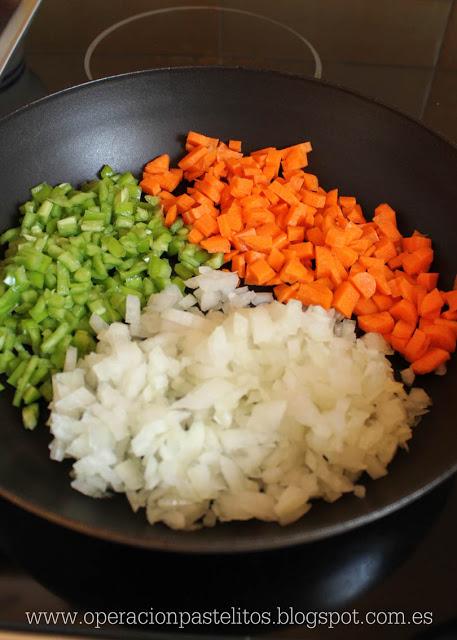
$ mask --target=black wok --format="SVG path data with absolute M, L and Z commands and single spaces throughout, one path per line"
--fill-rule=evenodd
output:
M 128 74 L 83 85 L 43 99 L 0 121 L 0 190 L 2 202 L 0 227 L 5 228 L 14 224 L 17 205 L 28 197 L 28 188 L 41 181 L 78 183 L 94 175 L 105 162 L 119 170 L 139 171 L 147 159 L 166 151 L 178 158 L 185 133 L 191 128 L 224 139 L 243 139 L 248 150 L 269 145 L 285 146 L 301 140 L 312 140 L 311 170 L 319 175 L 324 187 L 340 186 L 342 193 L 356 194 L 368 212 L 385 200 L 396 209 L 404 233 L 417 228 L 433 237 L 436 251 L 435 268 L 445 276 L 444 285 L 450 286 L 457 269 L 457 151 L 450 144 L 411 119 L 354 94 L 322 83 L 277 73 L 237 69 L 208 68 L 180 69 Z M 11 406 L 11 393 L 1 395 L 0 494 L 22 507 L 69 528 L 114 541 L 161 550 L 205 553 L 242 551 L 283 547 L 327 537 L 376 519 L 416 499 L 457 470 L 457 366 L 452 362 L 445 377 L 429 376 L 422 381 L 435 402 L 432 410 L 418 427 L 408 453 L 398 453 L 388 476 L 376 482 L 369 482 L 366 500 L 348 496 L 333 504 L 316 504 L 302 520 L 288 527 L 256 522 L 231 523 L 192 533 L 177 533 L 160 526 L 149 527 L 143 514 L 133 515 L 122 495 L 104 501 L 89 499 L 69 488 L 68 465 L 51 462 L 47 454 L 48 434 L 44 426 L 31 433 L 22 429 L 18 411 Z

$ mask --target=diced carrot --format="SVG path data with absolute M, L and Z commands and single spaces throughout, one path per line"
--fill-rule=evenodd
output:
M 246 251 L 247 249 L 246 245 L 244 243 L 244 239 L 247 237 L 256 235 L 256 232 L 254 228 L 249 228 L 240 232 L 233 238 L 233 242 L 237 239 L 243 243 L 244 250 Z
M 166 153 L 146 163 L 140 185 L 144 193 L 160 197 L 168 228 L 181 214 L 183 222 L 191 227 L 187 240 L 201 246 L 211 253 L 223 252 L 225 261 L 249 284 L 273 286 L 278 299 L 284 301 L 294 297 L 306 304 L 319 304 L 326 308 L 332 306 L 348 317 L 356 313 L 361 330 L 382 332 L 394 349 L 404 354 L 418 372 L 431 371 L 454 350 L 457 337 L 457 278 L 452 291 L 438 291 L 438 273 L 429 273 L 433 258 L 432 240 L 417 231 L 404 238 L 397 227 L 396 212 L 386 202 L 376 207 L 373 220 L 368 223 L 354 196 L 339 196 L 337 188 L 326 192 L 319 184 L 317 176 L 304 171 L 311 144 L 301 143 L 282 149 L 267 147 L 242 156 L 240 140 L 231 140 L 227 143 L 191 130 L 186 140 L 186 154 L 178 161 L 178 168 L 170 168 L 170 157 Z M 172 194 L 184 178 L 188 183 L 186 191 L 177 197 Z
M 166 212 L 172 205 L 176 203 L 176 198 L 173 194 L 168 191 L 164 190 L 163 190 L 159 192 L 158 196 L 161 201 L 163 209 Z
M 393 270 L 398 269 L 402 266 L 403 258 L 403 253 L 399 253 L 387 261 L 389 268 Z
M 332 247 L 338 247 L 340 248 L 345 246 L 346 242 L 346 236 L 345 231 L 335 226 L 331 226 L 327 232 L 325 238 L 325 244 Z
M 144 168 L 144 172 L 150 174 L 161 174 L 165 173 L 169 170 L 169 166 L 170 158 L 168 154 L 162 154 L 154 159 L 147 163 Z
M 446 311 L 441 314 L 444 319 L 453 321 L 457 321 L 457 311 L 448 311 L 450 310 Z
M 312 282 L 314 279 L 312 272 L 303 265 L 298 258 L 292 257 L 286 261 L 280 272 L 280 276 L 283 281 L 291 284 L 297 282 Z
M 288 226 L 287 229 L 287 234 L 289 242 L 303 242 L 305 237 L 305 232 L 303 228 L 304 227 Z
M 272 248 L 272 238 L 268 236 L 263 236 L 253 235 L 255 236 L 245 237 L 244 242 L 248 248 L 255 250 L 253 251 L 265 252 L 269 253 Z
M 419 320 L 419 329 L 423 331 L 428 328 L 435 324 L 437 318 L 431 319 L 421 317 Z
M 274 223 L 268 223 L 261 225 L 257 227 L 256 231 L 258 235 L 265 235 L 269 236 L 273 238 L 279 236 L 283 231 Z
M 386 203 L 378 205 L 375 209 L 375 214 L 374 219 L 377 224 L 379 224 L 379 221 L 387 221 L 392 223 L 396 225 L 396 212 Z
M 364 298 L 371 298 L 375 294 L 376 290 L 376 281 L 374 277 L 370 273 L 366 272 L 361 272 L 350 277 L 350 281 Z
M 165 226 L 169 227 L 176 221 L 178 213 L 177 210 L 177 205 L 173 204 L 168 210 L 165 217 Z
M 280 151 L 274 148 L 270 148 L 267 153 L 265 160 L 264 174 L 269 181 L 276 177 L 279 172 L 282 155 Z
M 420 308 L 421 305 L 423 300 L 427 294 L 427 290 L 426 288 L 419 285 L 415 285 L 415 304 L 416 308 Z
M 243 227 L 243 223 L 241 213 L 234 210 L 230 210 L 233 208 L 230 208 L 226 214 L 227 218 L 230 228 L 235 232 L 240 232 Z
M 333 189 L 329 191 L 328 190 L 326 197 L 326 206 L 336 205 L 338 202 L 338 189 Z M 313 190 L 315 189 L 311 189 L 309 190 Z M 309 188 L 311 187 L 306 187 Z
M 410 339 L 415 331 L 416 327 L 416 323 L 409 323 L 402 319 L 396 321 L 396 323 L 392 332 L 392 335 L 398 338 L 408 340 Z
M 358 318 L 358 323 L 361 329 L 366 332 L 371 332 L 383 334 L 387 334 L 391 333 L 394 327 L 394 321 L 391 315 L 386 311 L 365 315 L 360 315 Z
M 424 355 L 428 349 L 430 345 L 430 340 L 426 333 L 420 329 L 416 329 L 413 334 L 408 343 L 404 351 L 404 355 L 409 362 L 412 362 L 418 359 Z
M 240 178 L 239 176 L 235 176 L 230 183 L 230 191 L 231 195 L 235 198 L 242 198 L 251 194 L 253 185 L 253 182 L 247 178 Z
M 349 277 L 351 277 L 358 273 L 367 271 L 366 270 L 361 264 L 360 261 L 356 261 L 351 267 L 349 271 Z
M 306 204 L 316 208 L 321 208 L 325 206 L 326 200 L 326 196 L 322 194 L 317 193 L 306 189 L 302 191 L 302 201 Z
M 356 316 L 362 315 L 366 315 L 379 312 L 379 310 L 375 302 L 371 299 L 367 299 L 361 296 L 358 301 L 354 308 L 354 312 Z
M 391 293 L 394 298 L 398 297 L 402 297 L 402 294 L 400 284 L 400 278 L 396 277 L 390 280 L 389 281 L 389 286 L 391 290 Z
M 204 194 L 202 192 L 195 188 L 188 188 L 188 193 L 191 194 L 195 201 L 197 203 L 202 206 L 209 207 L 214 207 L 213 203 L 210 198 L 209 198 Z
M 195 147 L 185 156 L 177 163 L 179 167 L 184 170 L 188 170 L 189 169 L 198 162 L 208 153 L 208 148 L 202 145 L 200 145 Z
M 233 258 L 239 254 L 239 252 L 238 250 L 234 250 L 233 251 L 229 251 L 229 252 L 224 254 L 224 263 L 231 262 L 232 262 Z
M 358 260 L 358 254 L 354 250 L 349 247 L 335 247 L 332 249 L 332 253 L 337 256 L 340 261 L 347 270 Z
M 182 218 L 185 225 L 192 225 L 195 221 L 195 217 L 191 211 L 190 209 L 182 214 Z
M 273 213 L 266 209 L 257 208 L 247 211 L 243 211 L 243 217 L 247 227 L 257 227 L 266 224 L 270 223 L 274 223 L 275 217 Z
M 399 289 L 402 297 L 414 303 L 415 303 L 416 299 L 416 295 L 415 286 L 409 282 L 409 281 L 403 274 L 388 283 L 390 287 L 390 282 L 395 282 Z
M 298 203 L 291 206 L 288 211 L 285 221 L 287 226 L 295 226 L 301 223 L 305 220 L 306 215 L 309 208 L 308 206 L 302 203 Z
M 317 176 L 314 175 L 309 173 L 303 173 L 303 178 L 304 184 L 307 190 L 313 191 L 317 191 L 319 186 L 318 180 Z M 329 196 L 327 193 L 326 198 L 326 204 L 328 204 Z M 332 197 L 331 195 L 330 198 Z
M 396 224 L 387 220 L 380 219 L 375 216 L 374 219 L 381 234 L 386 238 L 394 242 L 398 242 L 402 237 L 396 226 Z
M 275 272 L 273 270 L 264 258 L 261 258 L 249 265 L 249 269 L 252 276 L 255 280 L 254 284 L 262 285 L 275 276 Z
M 268 262 L 275 272 L 279 272 L 284 264 L 285 260 L 285 256 L 280 250 L 273 246 L 267 259 Z
M 339 221 L 346 223 L 341 209 L 336 203 L 330 206 L 326 205 L 324 211 L 323 210 L 324 219 L 329 221 L 330 225 L 335 224 Z M 360 230 L 360 234 L 359 237 L 363 234 Z
M 157 196 L 160 193 L 161 189 L 160 183 L 157 177 L 149 174 L 144 174 L 143 178 L 139 185 L 143 192 L 149 195 L 153 195 Z
M 367 270 L 376 280 L 377 292 L 386 295 L 391 295 L 391 290 L 385 275 L 385 270 L 374 267 L 372 267 Z
M 263 253 L 258 251 L 252 250 L 248 250 L 244 252 L 244 253 L 246 264 L 249 265 L 258 260 L 265 257 Z
M 281 250 L 282 249 L 286 247 L 289 243 L 286 233 L 282 233 L 277 236 L 273 238 L 273 242 L 272 243 L 274 247 Z
M 385 311 L 390 310 L 394 303 L 394 300 L 392 296 L 387 295 L 379 293 L 375 293 L 372 298 L 377 307 L 379 311 Z
M 439 317 L 441 318 L 437 318 L 434 322 L 435 325 L 440 325 L 448 327 L 453 333 L 456 338 L 457 338 L 457 321 L 454 320 L 454 321 L 446 319 Z
M 213 203 L 219 204 L 221 198 L 221 194 L 225 186 L 223 182 L 207 173 L 204 179 L 196 183 L 196 188 L 209 198 Z
M 411 236 L 402 238 L 402 244 L 403 250 L 412 253 L 419 249 L 432 247 L 432 243 L 430 239 L 426 237 L 416 233 Z
M 241 152 L 241 147 L 242 145 L 241 141 L 237 140 L 229 140 L 228 146 L 229 148 L 230 149 L 237 152 Z
M 333 293 L 331 289 L 316 283 L 312 283 L 308 284 L 302 283 L 297 291 L 296 296 L 304 305 L 319 305 L 328 310 L 332 306 Z
M 278 204 L 269 207 L 269 211 L 276 216 L 277 223 L 281 228 L 285 228 L 287 226 L 286 222 L 286 218 L 288 214 L 289 210 L 289 205 L 285 202 L 278 202 Z
M 192 197 L 187 194 L 182 194 L 176 198 L 175 203 L 177 207 L 178 213 L 182 213 L 188 210 L 195 205 L 195 201 Z
M 203 234 L 194 227 L 189 233 L 187 237 L 189 242 L 193 243 L 194 244 L 199 244 L 204 237 Z
M 230 225 L 230 217 L 226 214 L 222 214 L 217 217 L 217 223 L 220 235 L 227 238 L 231 238 L 233 231 Z
M 322 231 L 318 227 L 314 227 L 307 230 L 306 235 L 308 241 L 312 242 L 316 247 L 324 245 L 324 237 Z
M 316 246 L 315 249 L 316 271 L 316 277 L 319 278 L 327 276 L 331 276 L 331 273 L 334 266 L 334 260 L 332 255 L 330 251 L 327 247 Z M 309 238 L 309 232 L 308 235 Z
M 330 288 L 333 291 L 335 287 L 334 286 L 333 281 L 329 278 L 325 277 L 323 278 L 316 278 L 315 283 L 320 285 L 324 287 Z
M 372 257 L 360 256 L 359 261 L 362 266 L 366 269 L 373 268 L 380 269 L 382 270 L 384 266 L 384 260 L 375 257 L 375 258 Z
M 435 288 L 424 297 L 419 308 L 419 315 L 426 316 L 433 312 L 440 311 L 444 303 L 443 298 L 437 288 Z
M 432 372 L 447 361 L 450 357 L 450 353 L 443 349 L 432 347 L 422 356 L 412 363 L 411 367 L 416 374 L 424 374 Z
M 282 154 L 282 162 L 283 170 L 284 174 L 289 173 L 292 171 L 300 169 L 307 166 L 307 154 L 300 147 L 291 148 L 288 152 Z
M 339 205 L 342 207 L 346 207 L 352 209 L 356 204 L 356 198 L 352 196 L 340 196 L 338 200 Z
M 298 193 L 302 187 L 304 180 L 300 173 L 294 172 L 292 174 L 288 174 L 286 178 L 286 173 L 283 174 L 287 181 L 286 184 L 293 192 Z
M 437 309 L 421 316 L 421 320 L 434 321 L 440 317 L 440 311 L 441 310 Z
M 292 190 L 282 184 L 277 180 L 275 181 L 271 183 L 269 188 L 275 193 L 285 202 L 290 205 L 296 204 L 300 203 L 297 197 Z
M 274 292 L 276 299 L 280 302 L 285 302 L 292 298 L 294 294 L 299 288 L 299 284 L 298 282 L 291 285 L 283 284 L 279 285 L 274 288 Z
M 431 291 L 432 289 L 436 288 L 438 282 L 438 278 L 439 274 L 437 273 L 419 273 L 417 277 L 417 284 L 425 287 L 427 291 Z
M 342 281 L 347 280 L 348 276 L 347 272 L 337 256 L 332 255 L 331 271 L 330 275 L 332 280 L 337 287 Z
M 198 220 L 200 218 L 205 215 L 209 215 L 215 219 L 213 212 L 212 207 L 205 203 L 196 207 L 191 208 L 182 214 L 183 217 L 188 214 L 192 216 L 194 220 Z
M 290 244 L 290 251 L 302 260 L 312 260 L 315 254 L 314 251 L 314 245 L 310 242 L 301 242 L 297 243 Z
M 340 284 L 334 293 L 333 300 L 333 307 L 345 316 L 349 318 L 351 317 L 355 307 L 360 297 L 360 294 L 354 286 L 349 281 L 345 281 Z
M 256 209 L 265 209 L 268 205 L 268 200 L 262 196 L 257 194 L 253 195 L 252 194 L 240 198 L 239 202 L 244 211 L 248 211 Z
M 311 142 L 307 141 L 305 142 L 301 142 L 295 145 L 290 146 L 283 149 L 279 151 L 281 153 L 281 157 L 285 157 L 291 151 L 297 148 L 301 149 L 304 153 L 308 153 L 312 151 L 312 147 Z
M 446 292 L 444 293 L 444 297 L 445 301 L 449 308 L 449 311 L 454 312 L 452 311 L 457 311 L 457 290 L 453 290 L 453 291 Z
M 366 220 L 363 214 L 362 209 L 357 203 L 354 208 L 347 214 L 347 218 L 352 222 L 358 224 L 362 224 L 366 223 Z
M 397 251 L 393 242 L 387 238 L 382 238 L 384 239 L 379 240 L 376 246 L 374 253 L 375 256 L 387 262 L 393 258 L 397 257 Z
M 326 229 L 322 229 L 323 224 L 325 219 L 322 213 L 316 213 L 316 214 L 314 217 L 314 225 L 322 230 L 324 234 L 328 230 Z
M 208 147 L 216 147 L 219 141 L 217 138 L 212 138 L 194 131 L 189 131 L 187 136 L 186 143 L 188 145 L 202 145 Z
M 230 244 L 229 240 L 219 235 L 215 235 L 201 241 L 201 246 L 205 249 L 210 253 L 217 253 L 219 252 L 226 253 L 230 251 Z
M 433 260 L 433 250 L 429 248 L 425 247 L 416 250 L 412 253 L 405 253 L 403 256 L 403 268 L 406 273 L 412 275 L 428 271 Z
M 409 300 L 402 299 L 390 307 L 389 311 L 393 317 L 397 320 L 403 320 L 408 323 L 416 325 L 418 317 L 417 307 Z
M 432 347 L 438 347 L 444 349 L 449 352 L 454 352 L 456 347 L 456 337 L 452 329 L 446 326 L 434 323 L 433 325 L 424 328 L 424 331 L 430 339 L 430 343 Z
M 161 187 L 166 190 L 170 192 L 174 191 L 182 180 L 183 174 L 182 169 L 171 169 L 165 173 L 158 176 Z
M 384 334 L 384 337 L 394 350 L 400 353 L 404 354 L 409 338 L 403 338 L 396 335 L 395 336 L 393 332 L 389 334 Z M 395 332 L 395 326 L 394 329 Z
M 210 236 L 217 234 L 219 230 L 218 223 L 209 213 L 205 213 L 199 218 L 198 218 L 194 224 L 194 228 L 198 229 L 204 237 L 208 238 Z

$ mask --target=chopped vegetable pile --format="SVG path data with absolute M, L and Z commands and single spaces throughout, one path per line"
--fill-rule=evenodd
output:
M 336 188 L 326 192 L 319 184 L 318 177 L 304 171 L 312 144 L 305 142 L 282 149 L 268 147 L 244 156 L 241 152 L 241 142 L 232 140 L 227 145 L 217 139 L 191 131 L 186 138 L 186 154 L 178 163 L 178 168 L 170 168 L 169 155 L 162 155 L 146 164 L 140 185 L 145 192 L 160 197 L 171 224 L 180 213 L 185 224 L 193 226 L 188 239 L 211 253 L 224 251 L 224 259 L 246 284 L 272 286 L 279 302 L 295 298 L 307 305 L 320 305 L 326 309 L 333 307 L 349 319 L 355 313 L 362 331 L 381 333 L 389 343 L 410 362 L 414 374 L 424 374 L 441 369 L 457 346 L 457 284 L 451 292 L 438 289 L 438 273 L 429 273 L 434 254 L 431 239 L 416 231 L 409 237 L 403 237 L 397 226 L 396 213 L 387 203 L 378 206 L 372 221 L 368 222 L 354 196 L 340 196 Z M 172 193 L 183 180 L 187 181 L 186 192 L 176 196 Z
M 305 304 L 333 308 L 349 319 L 354 314 L 362 331 L 379 333 L 411 364 L 405 379 L 434 371 L 442 373 L 457 341 L 457 289 L 443 292 L 438 285 L 438 273 L 429 272 L 434 257 L 431 240 L 417 231 L 405 238 L 398 229 L 395 211 L 387 204 L 377 206 L 373 220 L 368 222 L 354 196 L 340 196 L 336 188 L 325 192 L 315 175 L 304 171 L 312 144 L 304 142 L 280 150 L 270 146 L 243 156 L 239 140 L 227 143 L 192 131 L 187 136 L 186 154 L 173 169 L 166 153 L 146 163 L 140 184 L 129 171 L 118 175 L 106 165 L 97 179 L 84 184 L 78 191 L 67 182 L 54 187 L 44 182 L 31 190 L 32 199 L 21 206 L 21 225 L 3 233 L 0 240 L 7 248 L 1 265 L 0 304 L 0 370 L 15 389 L 14 406 L 23 406 L 23 422 L 28 429 L 37 425 L 40 397 L 48 401 L 52 398 L 51 375 L 62 370 L 68 347 L 74 346 L 79 357 L 95 349 L 94 331 L 89 318 L 94 314 L 109 323 L 125 319 L 127 296 L 137 296 L 142 308 L 151 295 L 174 283 L 184 291 L 184 281 L 197 274 L 201 264 L 218 270 L 224 263 L 247 284 L 271 287 L 280 302 L 295 298 Z
M 66 362 L 65 372 L 53 376 L 54 397 L 50 406 L 51 456 L 53 460 L 73 459 L 72 488 L 96 498 L 116 492 L 125 493 L 134 511 L 144 507 L 150 524 L 161 521 L 175 529 L 194 529 L 221 521 L 257 519 L 287 525 L 304 515 L 318 497 L 332 503 L 347 492 L 363 498 L 366 488 L 358 482 L 364 471 L 373 479 L 383 477 L 398 448 L 405 448 L 413 429 L 432 402 L 425 392 L 417 387 L 407 391 L 401 381 L 395 381 L 392 366 L 386 356 L 392 350 L 378 334 L 355 337 L 355 322 L 318 306 L 303 307 L 296 299 L 283 306 L 270 295 L 238 287 L 238 275 L 201 267 L 199 275 L 185 282 L 192 292 L 184 296 L 175 285 L 153 295 L 141 313 L 136 297 L 125 324 L 99 321 L 97 350 L 78 361 Z
M 0 372 L 7 374 L 8 383 L 15 387 L 14 406 L 23 405 L 23 422 L 28 429 L 36 425 L 39 412 L 38 401 L 42 395 L 48 402 L 52 398 L 51 375 L 63 368 L 67 348 L 71 345 L 77 348 L 80 356 L 95 348 L 94 333 L 88 320 L 95 313 L 109 323 L 124 319 L 126 297 L 130 294 L 138 297 L 143 305 L 152 294 L 172 283 L 184 288 L 183 279 L 196 274 L 201 263 L 215 268 L 222 264 L 222 255 L 210 255 L 203 249 L 187 241 L 188 230 L 180 218 L 166 226 L 159 198 L 150 196 L 141 201 L 141 189 L 131 173 L 115 174 L 109 166 L 102 168 L 100 179 L 86 183 L 77 191 L 68 182 L 54 187 L 44 183 L 31 189 L 32 199 L 20 207 L 21 217 L 20 226 L 6 231 L 0 241 L 8 246 L 1 266 L 0 305 Z

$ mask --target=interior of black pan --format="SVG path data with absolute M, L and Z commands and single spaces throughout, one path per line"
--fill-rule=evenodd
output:
M 279 147 L 311 139 L 314 149 L 310 159 L 310 171 L 317 173 L 325 188 L 339 187 L 341 194 L 356 194 L 367 212 L 386 200 L 396 209 L 403 232 L 419 229 L 432 236 L 436 252 L 435 268 L 444 275 L 443 287 L 450 285 L 457 270 L 457 224 L 454 217 L 457 198 L 457 152 L 451 145 L 410 119 L 349 92 L 311 80 L 269 72 L 234 69 L 206 68 L 157 70 L 116 77 L 62 92 L 0 121 L 0 183 L 2 198 L 0 228 L 13 224 L 18 204 L 28 198 L 28 188 L 42 181 L 78 183 L 94 175 L 105 162 L 120 170 L 139 172 L 146 160 L 165 151 L 178 158 L 186 132 L 191 129 L 224 139 L 242 139 L 247 150 L 272 145 Z M 285 546 L 324 537 L 370 520 L 404 504 L 449 475 L 457 464 L 456 393 L 457 369 L 454 361 L 445 377 L 430 376 L 422 382 L 434 401 L 433 409 L 417 429 L 408 454 L 399 453 L 388 476 L 368 485 L 368 495 L 364 501 L 348 496 L 334 504 L 317 504 L 302 520 L 286 528 L 258 522 L 231 523 L 192 533 L 177 533 L 160 526 L 147 526 L 143 514 L 133 515 L 122 497 L 102 501 L 89 499 L 70 489 L 67 465 L 50 462 L 47 449 L 48 435 L 45 426 L 32 433 L 22 430 L 18 411 L 11 406 L 11 393 L 1 395 L 0 493 L 27 508 L 67 526 L 101 537 L 158 549 L 197 552 L 237 551 Z

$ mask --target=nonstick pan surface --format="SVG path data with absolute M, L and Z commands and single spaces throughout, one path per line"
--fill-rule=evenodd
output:
M 167 151 L 176 159 L 180 155 L 185 134 L 191 129 L 224 139 L 242 139 L 247 150 L 268 146 L 281 147 L 311 139 L 314 149 L 310 157 L 310 171 L 317 173 L 324 188 L 339 187 L 342 194 L 356 194 L 367 213 L 381 202 L 388 202 L 396 210 L 403 233 L 419 229 L 433 238 L 436 258 L 434 268 L 445 276 L 444 286 L 450 286 L 457 271 L 457 151 L 449 143 L 416 122 L 388 108 L 337 87 L 298 77 L 271 72 L 210 67 L 154 70 L 113 77 L 79 86 L 40 100 L 0 121 L 0 229 L 14 225 L 18 204 L 28 199 L 28 188 L 42 181 L 79 183 L 95 175 L 106 162 L 120 171 L 129 170 L 139 173 L 146 160 Z M 70 465 L 51 462 L 48 456 L 49 435 L 44 425 L 29 433 L 21 427 L 20 413 L 11 406 L 11 392 L 1 394 L 0 494 L 24 508 L 67 527 L 105 539 L 158 550 L 209 553 L 271 549 L 312 541 L 340 533 L 389 513 L 419 497 L 453 473 L 457 467 L 457 366 L 452 361 L 446 377 L 428 376 L 420 380 L 433 399 L 433 408 L 416 430 L 408 453 L 398 453 L 386 477 L 375 482 L 368 481 L 366 499 L 347 496 L 333 504 L 317 503 L 303 519 L 285 528 L 275 524 L 254 522 L 228 523 L 202 531 L 182 533 L 147 524 L 144 513 L 132 514 L 124 496 L 103 500 L 90 499 L 71 489 L 68 474 Z

